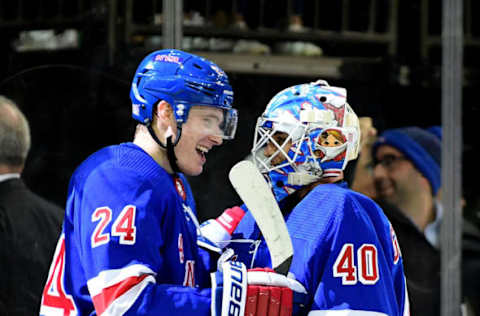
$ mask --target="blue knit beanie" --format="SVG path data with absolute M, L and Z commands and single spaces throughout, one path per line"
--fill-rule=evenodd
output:
M 374 158 L 380 145 L 389 145 L 395 148 L 404 154 L 406 158 L 410 160 L 417 169 L 429 182 L 431 186 L 433 195 L 436 195 L 441 185 L 441 133 L 439 137 L 430 131 L 425 130 L 418 127 L 407 127 L 403 128 L 385 130 L 379 137 L 377 141 L 373 144 L 372 153 Z

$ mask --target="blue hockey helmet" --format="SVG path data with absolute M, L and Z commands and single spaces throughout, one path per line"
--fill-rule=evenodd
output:
M 267 106 L 262 116 L 258 118 L 252 152 L 253 158 L 259 170 L 267 176 L 278 201 L 302 187 L 325 177 L 338 176 L 350 160 L 355 159 L 358 155 L 360 136 L 359 119 L 346 101 L 346 89 L 338 87 L 331 87 L 323 79 L 312 83 L 296 85 L 286 89 L 274 96 Z M 268 157 L 264 155 L 264 147 L 269 143 L 274 146 L 276 151 L 272 153 Z M 273 136 L 278 132 L 282 132 L 288 135 L 282 143 L 278 143 Z M 273 163 L 273 159 L 279 155 L 284 158 L 282 163 Z
M 132 101 L 132 117 L 141 123 L 147 125 L 151 124 L 154 106 L 161 100 L 168 102 L 173 108 L 175 118 L 179 127 L 187 120 L 189 111 L 192 106 L 210 106 L 223 110 L 224 117 L 221 136 L 225 139 L 232 139 L 235 133 L 238 118 L 236 110 L 232 108 L 233 98 L 233 92 L 226 74 L 220 67 L 205 58 L 174 49 L 154 51 L 144 58 L 136 70 L 131 86 L 130 97 Z

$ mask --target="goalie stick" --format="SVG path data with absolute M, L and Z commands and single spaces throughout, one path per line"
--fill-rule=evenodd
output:
M 252 214 L 258 226 L 264 237 L 271 256 L 272 268 L 278 273 L 287 275 L 293 256 L 293 246 L 283 216 L 270 188 L 262 175 L 251 161 L 243 160 L 232 167 L 229 174 L 229 178 L 232 185 Z

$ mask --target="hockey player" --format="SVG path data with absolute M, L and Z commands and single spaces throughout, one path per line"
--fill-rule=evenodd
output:
M 201 174 L 208 150 L 234 137 L 237 121 L 237 112 L 232 107 L 233 93 L 226 74 L 215 64 L 201 57 L 176 50 L 160 50 L 145 57 L 136 70 L 131 87 L 132 117 L 139 122 L 133 142 L 106 147 L 93 154 L 76 169 L 70 181 L 64 223 L 43 293 L 40 315 L 209 315 L 219 311 L 223 313 L 230 308 L 242 314 L 248 284 L 245 267 L 241 263 L 227 262 L 222 265 L 223 270 L 212 274 L 215 290 L 211 291 L 207 253 L 196 247 L 198 225 L 193 197 L 184 174 L 192 176 Z M 270 277 L 276 274 L 260 270 L 260 285 L 271 286 Z M 281 290 L 291 294 L 290 285 L 296 282 L 278 277 Z M 291 309 L 291 301 L 284 306 Z
M 297 85 L 281 91 L 270 101 L 263 114 L 258 120 L 252 153 L 253 159 L 270 184 L 282 210 L 293 243 L 294 253 L 289 275 L 304 285 L 307 292 L 305 309 L 298 314 L 319 315 L 409 315 L 409 306 L 401 255 L 394 231 L 380 208 L 369 198 L 348 189 L 343 181 L 343 170 L 348 162 L 357 157 L 360 135 L 358 118 L 346 101 L 346 89 L 329 86 L 324 80 L 313 83 Z M 247 212 L 232 235 L 232 240 L 251 240 L 252 244 L 231 242 L 230 247 L 234 249 L 240 261 L 249 262 L 252 267 L 272 266 L 268 248 L 251 214 Z

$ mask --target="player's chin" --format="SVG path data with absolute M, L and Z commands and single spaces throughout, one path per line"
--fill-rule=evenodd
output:
M 196 176 L 200 175 L 203 171 L 203 168 L 201 168 L 201 169 L 197 171 L 197 170 L 192 172 L 189 174 L 187 175 L 192 176 Z
M 179 167 L 182 173 L 189 176 L 196 176 L 200 175 L 203 171 L 203 164 L 188 164 L 190 165 L 180 166 Z

